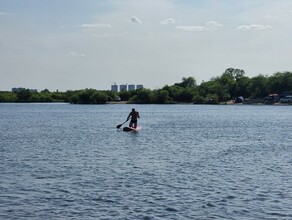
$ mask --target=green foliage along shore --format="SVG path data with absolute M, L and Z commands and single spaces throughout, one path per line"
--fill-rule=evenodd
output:
M 246 76 L 244 70 L 229 68 L 220 76 L 212 78 L 211 80 L 197 85 L 195 78 L 190 76 L 182 78 L 182 81 L 173 85 L 165 85 L 163 88 L 154 90 L 146 89 L 142 89 L 130 91 L 122 91 L 117 93 L 110 91 L 101 91 L 93 89 L 76 90 L 76 91 L 69 90 L 65 92 L 51 92 L 46 89 L 40 92 L 37 92 L 26 89 L 16 92 L 0 92 L 0 102 L 66 102 L 74 104 L 104 104 L 108 102 L 117 100 L 118 97 L 120 101 L 126 101 L 131 103 L 144 104 L 164 104 L 179 103 L 216 104 L 222 102 L 226 102 L 240 96 L 256 100 L 262 99 L 270 93 L 285 94 L 292 94 L 292 72 L 280 72 L 276 73 L 271 76 L 260 75 L 250 78 Z

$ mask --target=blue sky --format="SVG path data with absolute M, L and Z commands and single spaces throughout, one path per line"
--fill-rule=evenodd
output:
M 292 33 L 292 0 L 198 0 L 194 1 L 186 0 L 85 0 L 0 0 L 0 90 L 9 90 L 13 87 L 20 87 L 66 91 L 70 89 L 94 88 L 103 90 L 110 89 L 110 84 L 142 84 L 149 89 L 155 89 L 181 81 L 182 77 L 193 76 L 199 84 L 221 74 L 229 67 L 244 69 L 249 77 L 255 76 L 261 73 L 270 75 L 278 71 L 292 71 L 291 53 L 292 49 L 291 39 Z

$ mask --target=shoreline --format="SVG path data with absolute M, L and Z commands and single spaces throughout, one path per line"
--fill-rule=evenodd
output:
M 292 103 L 281 103 L 279 102 L 267 104 L 263 102 L 260 102 L 248 100 L 247 102 L 238 103 L 234 103 L 233 99 L 228 101 L 216 104 L 206 103 L 192 103 L 194 102 L 188 103 L 183 102 L 171 103 L 133 103 L 129 101 L 109 101 L 105 103 L 101 104 L 76 104 L 79 105 L 119 105 L 123 104 L 142 105 L 255 105 L 264 106 L 268 105 L 277 106 L 292 106 Z M 14 104 L 72 104 L 74 103 L 64 102 L 0 102 L 0 104 L 9 104 L 7 103 Z
M 271 105 L 276 106 L 287 106 L 291 105 L 292 107 L 292 103 L 279 103 L 281 102 L 269 103 L 260 102 L 252 101 L 250 100 L 246 102 L 238 103 L 233 102 L 233 100 L 231 100 L 229 101 L 220 103 L 220 104 L 225 105 L 263 105 L 267 106 Z

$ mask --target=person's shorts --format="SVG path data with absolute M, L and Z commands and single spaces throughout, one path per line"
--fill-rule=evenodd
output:
M 129 122 L 133 123 L 137 123 L 137 119 L 131 119 L 131 121 Z

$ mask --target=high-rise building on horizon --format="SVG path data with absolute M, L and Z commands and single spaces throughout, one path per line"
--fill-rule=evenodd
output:
M 127 91 L 127 84 L 123 84 L 121 85 L 120 86 L 120 91 Z
M 136 89 L 143 89 L 143 85 L 142 84 L 138 84 L 136 87 Z
M 134 84 L 130 84 L 129 86 L 128 84 L 128 91 L 135 90 L 135 86 L 136 87 Z
M 111 91 L 118 92 L 118 85 L 114 84 L 115 85 L 111 85 Z
M 143 89 L 144 88 L 142 84 L 134 85 L 136 84 L 129 84 L 131 85 L 126 84 L 122 84 L 118 86 L 117 84 L 113 84 L 112 86 L 111 84 L 111 91 L 117 92 L 126 91 L 131 91 L 139 89 Z

